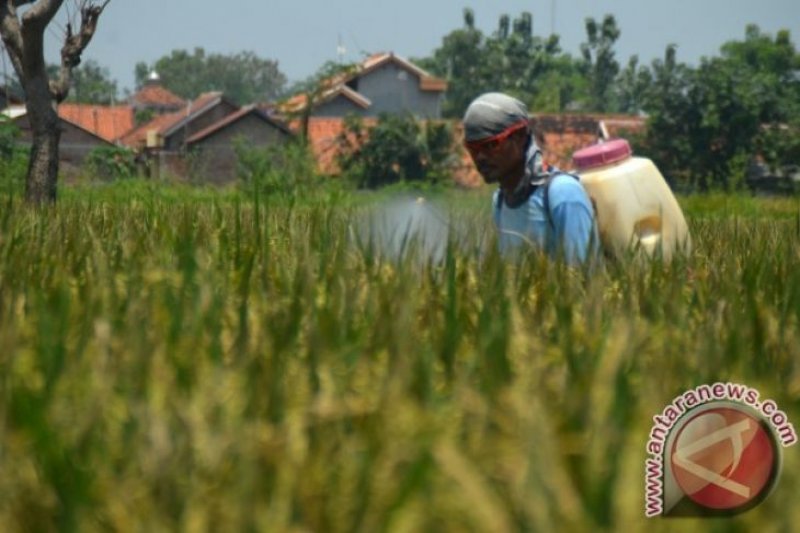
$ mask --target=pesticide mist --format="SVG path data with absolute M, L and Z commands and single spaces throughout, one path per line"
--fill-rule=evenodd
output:
M 454 224 L 449 214 L 442 211 L 432 202 L 423 197 L 402 197 L 389 200 L 370 213 L 365 224 L 360 228 L 359 237 L 370 242 L 380 250 L 387 258 L 399 259 L 412 252 L 420 260 L 437 262 L 442 259 L 449 239 L 456 240 L 465 233 L 462 227 L 460 232 L 458 225 Z

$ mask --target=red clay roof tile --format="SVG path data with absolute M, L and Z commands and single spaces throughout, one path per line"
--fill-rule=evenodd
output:
M 156 117 L 150 121 L 138 127 L 124 136 L 120 141 L 124 144 L 131 147 L 139 147 L 143 146 L 146 140 L 148 131 L 156 130 L 162 136 L 169 135 L 187 121 L 190 121 L 223 100 L 222 92 L 210 92 L 201 94 L 197 99 L 188 104 L 185 109 L 162 115 Z
M 133 109 L 129 106 L 105 106 L 70 103 L 63 103 L 58 106 L 58 113 L 60 117 L 80 126 L 107 141 L 114 142 L 118 140 L 133 129 L 134 125 Z
M 185 105 L 185 100 L 179 97 L 159 84 L 147 83 L 135 93 L 131 99 L 132 104 L 139 106 L 154 107 L 180 107 Z
M 158 116 L 146 123 L 139 126 L 121 138 L 122 144 L 134 148 L 139 148 L 144 146 L 147 136 L 148 131 L 154 130 L 161 134 L 167 129 L 184 119 L 186 115 L 185 111 L 181 111 Z
M 324 174 L 336 174 L 340 172 L 336 159 L 340 151 L 339 138 L 345 131 L 345 120 L 337 117 L 311 117 L 308 123 L 308 139 L 313 154 L 317 162 L 319 171 Z M 376 123 L 376 119 L 364 118 L 364 123 L 368 128 Z M 296 120 L 293 125 L 296 130 L 299 126 Z
M 323 92 L 313 105 L 317 106 L 323 103 L 328 102 L 341 95 L 354 103 L 361 108 L 366 109 L 373 103 L 361 94 L 344 84 L 340 84 L 332 87 Z M 308 98 L 306 94 L 299 94 L 290 98 L 279 107 L 280 111 L 287 114 L 298 113 L 304 109 Z

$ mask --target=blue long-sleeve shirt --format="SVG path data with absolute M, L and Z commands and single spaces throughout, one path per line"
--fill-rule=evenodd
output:
M 563 254 L 564 260 L 573 265 L 585 263 L 589 259 L 596 259 L 599 251 L 599 238 L 591 201 L 581 183 L 571 175 L 559 174 L 551 179 L 547 190 L 550 216 L 546 212 L 544 183 L 536 188 L 527 201 L 516 207 L 512 208 L 502 202 L 499 190 L 495 192 L 493 200 L 495 223 L 499 231 L 499 241 L 502 251 L 506 252 L 526 244 L 537 246 L 544 250 L 553 258 Z M 522 179 L 531 179 L 531 173 L 539 171 L 538 150 L 532 142 L 526 160 L 526 176 Z

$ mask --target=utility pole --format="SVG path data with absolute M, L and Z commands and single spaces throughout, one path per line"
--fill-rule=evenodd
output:
M 342 41 L 341 35 L 338 36 L 338 41 L 336 50 L 337 54 L 337 59 L 339 64 L 343 64 L 345 56 L 347 51 Z
M 551 29 L 550 34 L 553 35 L 555 34 L 556 16 L 556 8 L 557 0 L 552 0 L 551 5 Z

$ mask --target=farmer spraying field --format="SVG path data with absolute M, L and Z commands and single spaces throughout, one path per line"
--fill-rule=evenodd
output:
M 623 257 L 629 252 L 668 259 L 677 251 L 689 252 L 691 245 L 689 231 L 681 209 L 662 175 L 648 158 L 634 157 L 627 140 L 616 139 L 579 150 L 572 156 L 579 175 L 568 174 L 544 165 L 541 151 L 532 137 L 527 108 L 518 100 L 500 93 L 487 93 L 472 101 L 464 117 L 465 145 L 486 183 L 499 183 L 493 202 L 494 221 L 500 233 L 500 245 L 505 250 L 526 242 L 546 251 L 551 256 L 562 255 L 569 264 L 584 263 L 597 257 L 600 248 L 607 257 Z
M 544 250 L 552 257 L 561 255 L 570 264 L 584 263 L 598 255 L 599 241 L 592 204 L 587 193 L 577 178 L 554 169 L 546 170 L 542 160 L 542 153 L 532 136 L 527 107 L 518 100 L 502 93 L 488 93 L 479 97 L 470 104 L 464 116 L 465 145 L 485 183 L 499 183 L 499 188 L 493 196 L 494 221 L 500 233 L 500 245 L 505 251 L 527 242 Z

